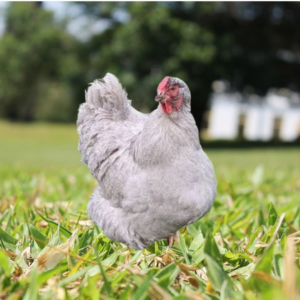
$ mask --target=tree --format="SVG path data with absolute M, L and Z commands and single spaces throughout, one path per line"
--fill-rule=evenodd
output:
M 286 87 L 300 91 L 299 51 L 300 3 L 210 3 L 192 2 L 144 3 L 98 3 L 78 4 L 85 8 L 85 12 L 97 19 L 105 19 L 109 24 L 108 29 L 92 37 L 86 48 L 90 58 L 90 80 L 103 76 L 106 71 L 115 72 L 127 88 L 130 96 L 135 100 L 132 105 L 154 109 L 154 92 L 160 80 L 167 75 L 180 77 L 188 83 L 192 93 L 192 111 L 199 127 L 201 126 L 202 116 L 207 107 L 212 81 L 222 79 L 229 81 L 232 89 L 264 95 L 270 87 Z
M 91 12 L 91 4 L 94 8 L 92 11 L 94 16 L 98 11 L 98 16 L 102 18 L 105 11 L 105 18 L 111 22 L 109 28 L 102 33 L 92 37 L 87 46 L 87 52 L 91 53 L 90 72 L 94 78 L 101 77 L 108 71 L 116 74 L 128 91 L 130 97 L 134 100 L 133 105 L 145 110 L 153 109 L 157 105 L 154 100 L 156 88 L 163 77 L 168 75 L 180 78 L 188 83 L 192 94 L 192 109 L 196 119 L 200 122 L 202 114 L 205 109 L 211 86 L 211 78 L 207 77 L 205 72 L 213 61 L 216 54 L 215 39 L 214 34 L 193 21 L 174 16 L 176 9 L 170 5 L 142 2 L 133 2 L 125 4 L 106 5 L 102 3 L 94 5 L 90 3 L 86 5 L 87 12 Z M 130 15 L 130 22 L 121 22 L 115 17 L 120 10 Z
M 32 3 L 12 3 L 8 8 L 6 19 L 6 28 L 5 33 L 0 42 L 0 114 L 4 117 L 11 119 L 26 121 L 38 120 L 63 121 L 70 120 L 74 112 L 72 98 L 71 87 L 69 83 L 74 75 L 78 72 L 78 66 L 75 58 L 71 52 L 76 42 L 65 30 L 54 23 L 53 14 L 43 9 L 40 4 Z
M 73 4 L 82 8 L 82 13 L 96 22 L 100 20 L 104 26 L 101 32 L 91 35 L 87 41 L 78 40 L 67 32 L 65 26 L 54 21 L 52 13 L 45 11 L 42 5 L 31 3 L 11 3 L 7 12 L 6 23 L 6 31 L 0 42 L 0 116 L 12 119 L 23 120 L 75 121 L 78 105 L 84 101 L 84 90 L 92 80 L 105 76 L 106 72 L 114 73 L 126 88 L 134 106 L 145 111 L 150 111 L 157 105 L 154 100 L 157 85 L 166 75 L 179 77 L 187 83 L 192 93 L 192 110 L 198 126 L 202 126 L 202 116 L 207 107 L 213 81 L 223 79 L 229 82 L 233 90 L 264 95 L 270 87 L 287 87 L 296 91 L 300 91 L 300 73 L 299 69 L 300 45 L 299 33 L 300 23 L 300 4 L 287 2 L 266 3 L 248 2 L 219 3 L 191 2 L 119 2 L 77 2 Z

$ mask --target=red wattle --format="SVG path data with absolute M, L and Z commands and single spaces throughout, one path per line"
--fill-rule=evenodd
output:
M 172 103 L 167 102 L 165 103 L 166 109 L 167 114 L 171 114 L 173 110 L 171 104 Z
M 167 114 L 171 114 L 173 110 L 171 104 L 167 102 L 163 103 L 161 103 L 161 105 L 163 109 Z

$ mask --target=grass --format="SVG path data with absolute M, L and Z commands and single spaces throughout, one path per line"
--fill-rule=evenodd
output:
M 89 197 L 96 183 L 86 167 L 80 164 L 80 157 L 77 151 L 77 135 L 75 126 L 38 124 L 32 125 L 2 123 L 0 125 L 0 279 L 0 299 L 100 299 L 218 299 L 259 299 L 290 300 L 299 299 L 300 273 L 299 269 L 300 231 L 300 157 L 298 148 L 269 150 L 258 149 L 244 150 L 212 150 L 207 152 L 214 164 L 218 181 L 218 196 L 210 213 L 202 219 L 182 230 L 180 236 L 180 243 L 169 249 L 164 241 L 155 243 L 144 251 L 129 250 L 125 245 L 111 241 L 96 227 L 89 222 L 85 208 Z

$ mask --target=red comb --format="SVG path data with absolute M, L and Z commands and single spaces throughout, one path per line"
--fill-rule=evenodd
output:
M 157 89 L 157 92 L 162 92 L 165 88 L 169 80 L 169 77 L 165 77 L 160 83 Z

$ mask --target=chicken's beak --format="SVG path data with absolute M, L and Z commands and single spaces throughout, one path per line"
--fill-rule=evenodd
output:
M 155 98 L 155 101 L 159 102 L 163 100 L 164 98 L 164 94 L 162 91 L 160 94 L 159 92 Z

